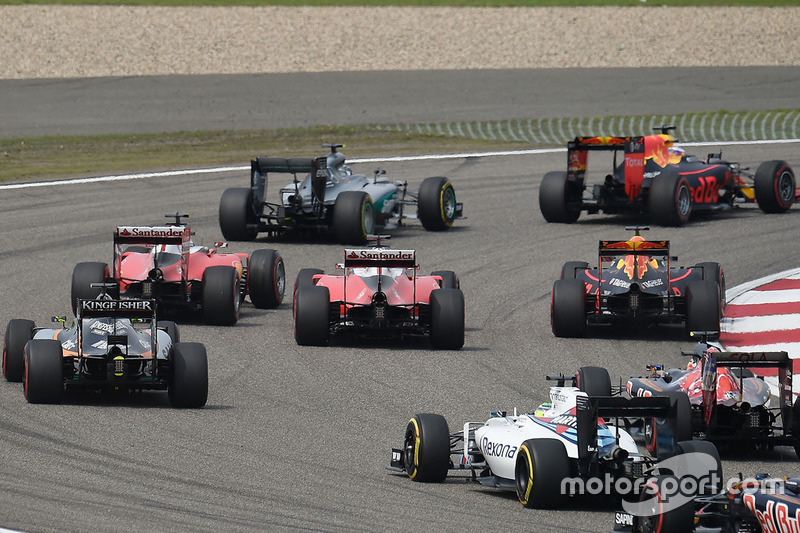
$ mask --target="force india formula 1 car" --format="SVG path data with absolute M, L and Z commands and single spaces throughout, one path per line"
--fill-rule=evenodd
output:
M 208 391 L 207 354 L 203 344 L 179 342 L 178 326 L 173 322 L 157 322 L 155 301 L 135 299 L 117 300 L 103 297 L 93 300 L 78 299 L 76 319 L 71 327 L 54 329 L 37 328 L 31 320 L 16 319 L 9 321 L 5 331 L 3 354 L 3 374 L 8 381 L 22 381 L 25 398 L 32 403 L 60 403 L 65 389 L 86 389 L 108 391 L 168 390 L 169 401 L 176 407 L 201 407 L 205 405 Z M 65 323 L 66 317 L 54 317 L 54 321 Z M 114 284 L 103 284 L 102 290 L 113 288 Z
M 283 260 L 276 250 L 268 249 L 257 250 L 248 256 L 244 253 L 220 253 L 219 249 L 228 245 L 219 241 L 213 248 L 194 245 L 191 239 L 191 228 L 180 221 L 187 215 L 177 213 L 165 215 L 175 219 L 175 223 L 163 226 L 120 226 L 116 228 L 113 241 L 113 271 L 103 262 L 86 262 L 77 264 L 73 270 L 71 294 L 74 311 L 80 298 L 95 299 L 100 291 L 90 285 L 108 281 L 117 282 L 122 297 L 154 299 L 162 312 L 183 309 L 202 312 L 206 323 L 220 325 L 231 325 L 237 322 L 241 303 L 247 295 L 256 308 L 275 308 L 282 302 L 285 288 L 285 272 Z
M 560 279 L 554 283 L 551 295 L 551 322 L 553 333 L 560 337 L 577 337 L 586 335 L 588 325 L 610 324 L 685 323 L 687 331 L 708 330 L 718 331 L 725 304 L 725 284 L 723 271 L 719 263 L 705 262 L 688 268 L 672 266 L 672 261 L 678 258 L 670 256 L 669 241 L 646 241 L 639 234 L 644 227 L 627 227 L 636 230 L 636 235 L 626 241 L 599 241 L 598 268 L 589 268 L 586 262 L 568 262 L 563 266 Z
M 687 222 L 692 212 L 712 212 L 728 209 L 738 203 L 756 203 L 765 213 L 780 213 L 789 209 L 800 196 L 791 167 L 784 161 L 768 161 L 761 164 L 754 174 L 739 165 L 722 159 L 721 153 L 711 154 L 704 161 L 674 146 L 676 139 L 668 133 L 674 127 L 656 127 L 660 134 L 634 137 L 578 137 L 568 143 L 568 172 L 548 172 L 541 181 L 539 198 L 541 212 L 548 222 L 572 223 L 577 220 L 581 212 L 615 214 L 626 213 L 647 214 L 653 223 L 676 227 Z M 586 184 L 588 154 L 597 151 L 613 152 L 613 167 L 601 184 Z
M 709 440 L 719 445 L 726 444 L 731 447 L 754 446 L 770 449 L 778 445 L 792 445 L 800 458 L 800 398 L 794 400 L 792 392 L 792 362 L 786 352 L 723 352 L 703 339 L 692 351 L 681 353 L 692 358 L 686 369 L 664 369 L 659 365 L 648 366 L 654 373 L 648 378 L 631 378 L 627 384 L 627 391 L 633 397 L 647 397 L 676 394 L 686 396 L 692 407 L 692 417 L 686 421 L 696 436 Z M 751 368 L 776 368 L 778 372 L 778 406 L 772 405 L 770 388 L 764 380 L 753 375 Z M 657 436 L 658 422 L 650 420 L 645 427 L 645 436 L 649 447 Z M 699 336 L 706 336 L 713 332 L 695 332 Z
M 405 181 L 385 179 L 383 170 L 378 170 L 372 178 L 352 172 L 345 162 L 345 155 L 337 150 L 342 144 L 324 144 L 332 150 L 329 154 L 314 158 L 282 158 L 260 157 L 251 162 L 251 188 L 231 188 L 223 192 L 219 208 L 219 221 L 224 238 L 233 241 L 255 240 L 259 232 L 266 232 L 270 235 L 302 231 L 314 233 L 332 233 L 339 242 L 350 244 L 364 244 L 377 225 L 387 227 L 390 219 L 418 218 L 426 230 L 439 231 L 449 229 L 455 219 L 461 217 L 462 205 L 456 202 L 455 191 L 446 177 L 430 177 L 423 181 L 418 192 L 409 191 Z M 289 173 L 294 175 L 294 180 L 279 191 L 279 203 L 266 202 L 268 173 Z M 416 215 L 405 213 L 405 206 L 416 206 Z M 298 174 L 306 176 L 301 180 L 297 179 Z
M 443 482 L 451 470 L 467 470 L 470 474 L 470 479 L 488 487 L 516 492 L 521 503 L 527 507 L 551 508 L 563 504 L 568 497 L 580 494 L 580 486 L 590 478 L 635 480 L 651 474 L 656 462 L 684 453 L 709 451 L 714 445 L 704 441 L 692 442 L 687 440 L 691 435 L 661 434 L 655 456 L 641 453 L 632 436 L 624 428 L 628 420 L 651 416 L 663 417 L 665 427 L 677 427 L 676 420 L 689 414 L 680 410 L 681 405 L 668 398 L 627 398 L 611 395 L 610 379 L 605 368 L 582 367 L 573 378 L 554 376 L 559 385 L 550 388 L 550 402 L 542 405 L 532 414 L 496 412 L 484 423 L 465 422 L 462 429 L 451 433 L 444 417 L 433 414 L 416 414 L 407 424 L 402 449 L 393 449 L 389 470 L 406 473 L 414 481 Z M 714 450 L 713 471 L 719 469 L 718 456 Z M 564 386 L 571 379 L 574 386 Z
M 381 247 L 379 241 L 377 247 L 364 249 L 344 249 L 344 262 L 336 267 L 344 270 L 343 275 L 325 275 L 321 269 L 300 269 L 295 285 L 294 304 L 295 339 L 299 345 L 326 345 L 332 335 L 348 332 L 371 337 L 400 337 L 404 335 L 428 335 L 432 347 L 438 349 L 459 349 L 463 346 L 465 331 L 465 309 L 463 296 L 457 276 L 452 271 L 437 271 L 428 276 L 417 276 L 416 250 L 397 250 Z

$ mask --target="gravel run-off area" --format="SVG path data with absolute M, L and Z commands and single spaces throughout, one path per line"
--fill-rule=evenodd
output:
M 529 8 L 384 7 L 180 7 L 0 5 L 0 79 L 60 78 L 184 74 L 458 69 L 520 69 L 580 67 L 713 66 L 800 66 L 800 7 L 772 8 L 726 7 L 657 7 L 644 5 L 633 7 Z

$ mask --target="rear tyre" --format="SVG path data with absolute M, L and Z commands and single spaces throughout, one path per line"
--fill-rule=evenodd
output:
M 548 172 L 544 177 L 540 185 L 539 196 L 539 202 L 541 213 L 547 222 L 562 223 L 573 223 L 578 220 L 580 213 L 580 209 L 568 206 L 569 195 L 568 192 L 568 174 L 565 172 Z
M 24 354 L 24 369 L 23 390 L 26 400 L 30 403 L 44 403 L 53 404 L 62 402 L 64 385 L 63 372 L 63 358 L 61 345 L 58 341 L 50 339 L 33 339 L 26 344 Z
M 33 321 L 21 319 L 11 319 L 7 325 L 4 336 L 4 343 L 2 357 L 2 364 L 3 374 L 6 380 L 10 382 L 20 382 L 23 378 L 24 354 L 24 348 L 27 342 L 33 338 L 33 330 L 35 326 Z
M 276 250 L 267 249 L 253 251 L 248 262 L 248 282 L 250 299 L 254 306 L 261 309 L 274 308 L 280 305 L 284 297 L 286 283 L 284 262 L 281 256 Z
M 450 464 L 450 433 L 446 420 L 441 415 L 424 413 L 414 415 L 407 425 L 405 433 L 403 450 L 406 473 L 415 481 L 436 483 L 443 482 L 446 478 Z
M 204 319 L 208 324 L 226 326 L 235 324 L 239 317 L 240 299 L 239 280 L 238 273 L 233 266 L 213 266 L 205 269 L 202 280 L 202 305 Z
M 702 271 L 702 280 L 711 281 L 715 281 L 719 284 L 720 300 L 720 311 L 724 310 L 726 303 L 726 288 L 724 272 L 720 264 L 715 262 L 702 262 L 697 265 Z
M 221 198 L 219 208 L 219 222 L 221 231 L 225 239 L 231 241 L 250 241 L 256 239 L 258 232 L 258 217 L 252 205 L 252 190 L 243 188 L 231 188 L 224 191 Z
M 794 448 L 795 452 L 800 460 L 800 397 L 797 397 L 794 402 L 792 408 L 791 416 L 792 420 L 792 429 L 791 434 L 795 441 L 794 444 Z
M 754 181 L 754 189 L 756 200 L 761 210 L 767 213 L 782 213 L 789 209 L 795 201 L 796 189 L 795 177 L 791 168 L 785 161 L 775 160 L 762 163 L 756 171 Z
M 576 374 L 576 384 L 579 389 L 591 397 L 604 396 L 611 396 L 611 380 L 608 372 L 605 368 L 588 366 L 579 368 Z
M 523 442 L 517 453 L 515 472 L 515 482 L 518 499 L 527 508 L 554 508 L 564 503 L 566 494 L 562 494 L 561 481 L 570 476 L 570 464 L 564 444 L 560 440 L 546 439 L 530 439 Z
M 692 408 L 686 393 L 679 391 L 666 391 L 658 395 L 670 398 L 670 416 L 646 419 L 645 426 L 645 443 L 647 450 L 661 461 L 678 453 L 677 443 L 691 440 L 693 431 L 692 426 Z
M 431 276 L 440 276 L 442 279 L 441 288 L 445 288 L 460 289 L 460 282 L 456 274 L 451 271 L 444 270 L 442 271 L 435 271 L 431 273 Z
M 301 287 L 307 287 L 314 286 L 313 276 L 318 275 L 324 274 L 324 271 L 320 269 L 305 268 L 299 270 L 295 282 L 293 293 L 296 294 L 297 290 Z
M 173 321 L 163 320 L 158 321 L 158 326 L 164 329 L 170 337 L 173 344 L 180 342 L 180 333 L 178 325 Z
M 561 275 L 560 279 L 576 279 L 579 272 L 581 272 L 588 268 L 588 263 L 581 261 L 569 261 L 564 264 L 561 271 Z
M 299 287 L 295 295 L 294 306 L 294 327 L 295 339 L 298 345 L 311 346 L 323 346 L 328 344 L 330 332 L 330 295 L 328 287 L 312 286 Z
M 207 354 L 204 344 L 192 342 L 190 343 L 178 343 L 174 344 L 170 362 L 171 374 L 168 386 L 168 395 L 170 402 L 174 407 L 185 408 L 197 408 L 202 407 L 206 404 L 208 395 L 208 367 Z
M 442 231 L 451 227 L 456 216 L 456 198 L 453 186 L 446 177 L 430 177 L 423 180 L 418 193 L 418 218 L 425 229 L 429 231 Z
M 649 512 L 640 518 L 640 526 L 639 531 L 645 531 L 655 533 L 689 532 L 694 530 L 694 507 L 693 499 L 676 509 L 670 509 L 669 502 L 674 495 L 670 489 L 680 486 L 680 479 L 675 476 L 663 475 L 648 479 L 640 496 L 640 505 L 648 502 Z
M 686 324 L 687 334 L 693 331 L 720 331 L 720 322 L 721 314 L 719 288 L 719 284 L 713 280 L 691 282 L 687 285 L 686 294 Z
M 711 495 L 718 494 L 722 489 L 723 483 L 722 470 L 722 466 L 719 453 L 715 445 L 711 441 L 695 440 L 677 442 L 678 454 L 702 453 L 709 456 L 712 463 L 711 469 L 712 479 L 708 479 L 709 483 L 703 486 L 698 488 L 696 495 Z M 685 465 L 687 471 L 696 471 L 691 464 Z M 701 472 L 696 472 L 699 474 L 706 474 L 706 471 Z
M 335 201 L 332 222 L 335 236 L 338 241 L 344 244 L 351 244 L 360 245 L 367 242 L 367 236 L 373 232 L 375 219 L 373 203 L 368 194 L 362 191 L 347 191 L 339 194 Z
M 101 288 L 95 287 L 91 287 L 91 284 L 105 282 L 110 276 L 109 266 L 105 263 L 99 262 L 83 262 L 76 265 L 73 270 L 71 286 L 71 299 L 73 312 L 77 317 L 77 309 L 78 299 L 96 299 L 101 293 Z
M 430 345 L 435 349 L 457 350 L 463 347 L 465 339 L 465 302 L 461 289 L 446 288 L 431 290 L 430 297 L 431 318 L 430 333 Z
M 690 187 L 686 178 L 674 172 L 665 172 L 653 179 L 648 200 L 650 213 L 654 222 L 663 226 L 681 226 L 689 220 L 692 208 L 692 199 Z
M 556 337 L 582 337 L 586 335 L 587 328 L 586 315 L 586 303 L 585 282 L 575 279 L 555 280 L 551 295 L 551 328 Z

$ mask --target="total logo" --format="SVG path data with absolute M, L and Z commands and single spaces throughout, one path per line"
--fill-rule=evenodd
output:
M 364 249 L 362 250 L 348 250 L 345 257 L 350 260 L 388 261 L 397 260 L 414 260 L 415 250 L 374 250 Z
M 117 234 L 121 237 L 147 237 L 170 238 L 170 237 L 179 238 L 183 236 L 184 228 L 177 226 L 166 226 L 162 227 L 117 227 Z

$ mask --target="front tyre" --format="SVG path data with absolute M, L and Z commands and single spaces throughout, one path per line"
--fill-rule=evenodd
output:
M 446 478 L 450 463 L 450 433 L 446 420 L 441 415 L 426 413 L 414 415 L 406 426 L 403 449 L 405 470 L 411 479 L 422 482 L 443 482 Z
M 276 250 L 266 249 L 253 251 L 248 262 L 248 273 L 249 297 L 254 306 L 262 309 L 278 307 L 283 301 L 286 283 L 284 262 L 281 256 Z
M 208 367 L 207 354 L 204 344 L 192 342 L 190 343 L 177 343 L 173 345 L 173 350 L 170 361 L 171 374 L 168 386 L 168 395 L 170 402 L 174 407 L 185 408 L 197 408 L 202 407 L 206 404 L 208 395 Z
M 544 177 L 540 185 L 539 194 L 539 199 L 540 211 L 547 222 L 556 223 L 573 223 L 578 220 L 580 213 L 580 209 L 568 205 L 569 198 L 568 183 L 568 173 L 559 171 L 557 172 L 548 172 Z
M 663 226 L 681 226 L 689 220 L 692 208 L 692 198 L 688 180 L 676 172 L 665 172 L 653 179 L 648 200 L 650 213 L 654 222 Z
M 224 191 L 220 201 L 219 210 L 219 222 L 221 231 L 225 239 L 231 241 L 253 241 L 258 235 L 258 217 L 252 205 L 252 190 L 243 188 L 231 188 Z
M 796 189 L 795 177 L 791 168 L 785 161 L 775 160 L 762 163 L 756 171 L 754 181 L 754 189 L 756 200 L 761 210 L 767 213 L 782 213 L 789 209 L 795 201 Z
M 61 403 L 64 389 L 63 366 L 63 358 L 61 345 L 58 341 L 50 339 L 33 339 L 26 344 L 24 353 L 23 390 L 26 400 L 30 403 L 41 403 L 54 404 Z
M 211 266 L 204 271 L 202 281 L 202 305 L 204 319 L 208 324 L 226 326 L 235 324 L 238 320 L 241 294 L 239 288 L 239 279 L 237 271 L 233 266 Z
M 431 291 L 430 296 L 431 321 L 430 330 L 430 344 L 435 349 L 457 350 L 463 347 L 465 339 L 465 304 L 462 290 L 453 288 L 444 288 Z
M 336 238 L 340 243 L 347 244 L 361 245 L 367 242 L 367 236 L 374 231 L 375 216 L 373 203 L 368 194 L 362 191 L 347 191 L 339 194 L 335 201 L 332 219 L 333 230 Z
M 105 263 L 99 262 L 84 262 L 76 264 L 74 268 L 72 276 L 71 289 L 71 299 L 73 312 L 77 317 L 77 307 L 79 299 L 96 299 L 101 293 L 102 289 L 98 287 L 91 287 L 92 284 L 105 282 L 110 276 L 109 266 Z
M 611 387 L 611 382 L 609 374 L 605 368 L 587 366 L 579 368 L 576 374 L 576 385 L 581 391 L 586 393 L 589 397 L 606 396 L 611 396 L 612 392 Z
M 570 467 L 568 455 L 563 443 L 557 439 L 530 439 L 523 442 L 517 453 L 515 472 L 515 482 L 518 499 L 527 508 L 555 508 L 563 503 L 566 495 L 562 493 L 562 480 L 570 477 Z
M 3 351 L 2 356 L 2 364 L 3 374 L 7 381 L 12 382 L 20 382 L 23 378 L 24 354 L 24 348 L 27 342 L 33 338 L 33 330 L 35 326 L 33 321 L 21 319 L 13 319 L 9 321 L 5 330 Z
M 456 198 L 453 186 L 446 177 L 430 177 L 423 180 L 418 193 L 418 217 L 424 228 L 429 231 L 442 231 L 451 227 L 456 216 Z

